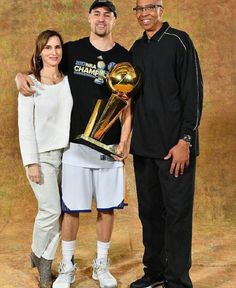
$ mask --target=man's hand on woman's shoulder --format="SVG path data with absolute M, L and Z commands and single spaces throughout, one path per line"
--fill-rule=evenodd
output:
M 17 73 L 16 77 L 15 78 L 16 85 L 19 92 L 23 94 L 25 96 L 31 96 L 33 95 L 35 91 L 32 88 L 32 87 L 34 84 L 32 79 L 29 75 L 21 73 Z

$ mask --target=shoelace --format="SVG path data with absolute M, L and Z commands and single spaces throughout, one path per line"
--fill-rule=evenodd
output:
M 73 265 L 73 268 L 67 271 L 65 270 L 66 268 L 66 264 L 64 263 L 60 263 L 59 269 L 58 270 L 59 274 L 58 278 L 64 282 L 70 282 L 71 278 L 72 278 L 74 273 L 75 273 L 76 268 L 76 264 Z
M 112 277 L 110 273 L 109 272 L 108 267 L 108 263 L 102 261 L 98 263 L 96 261 L 94 264 L 94 269 L 96 270 L 97 274 L 101 276 L 105 279 L 109 279 L 109 281 Z
M 102 261 L 98 261 L 98 263 L 95 259 L 94 264 L 94 266 L 97 271 L 103 270 L 101 271 L 106 270 L 107 270 L 108 266 L 108 262 Z

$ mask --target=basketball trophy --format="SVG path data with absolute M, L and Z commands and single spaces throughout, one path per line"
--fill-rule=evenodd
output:
M 141 81 L 141 74 L 130 63 L 126 62 L 122 62 L 115 65 L 111 71 L 106 78 L 108 86 L 113 91 L 108 101 L 105 99 L 99 99 L 96 103 L 85 130 L 83 134 L 78 135 L 75 139 L 75 142 L 88 146 L 108 156 L 115 155 L 122 158 L 122 154 L 117 151 L 117 145 L 107 145 L 101 142 L 103 137 L 120 115 L 123 110 L 127 105 L 127 101 L 132 95 L 137 89 Z

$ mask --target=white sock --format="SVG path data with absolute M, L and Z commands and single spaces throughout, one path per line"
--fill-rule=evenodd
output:
M 73 241 L 66 241 L 62 240 L 62 255 L 63 259 L 62 261 L 66 263 L 72 263 L 72 256 L 74 255 L 75 245 L 76 241 L 75 240 Z
M 107 260 L 108 256 L 108 252 L 110 247 L 110 242 L 105 242 L 97 241 L 97 259 L 98 259 L 102 258 Z

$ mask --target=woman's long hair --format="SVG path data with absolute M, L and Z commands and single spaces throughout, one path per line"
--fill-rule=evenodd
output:
M 35 76 L 37 80 L 41 81 L 40 72 L 43 67 L 43 63 L 41 55 L 40 55 L 42 51 L 46 45 L 50 37 L 56 36 L 60 39 L 61 45 L 63 45 L 63 41 L 62 37 L 57 31 L 51 30 L 46 30 L 42 32 L 41 32 L 37 38 L 36 41 L 35 45 L 35 49 L 33 55 L 31 59 L 30 65 L 30 69 L 29 73 L 34 75 Z M 59 69 L 60 71 L 60 66 Z

